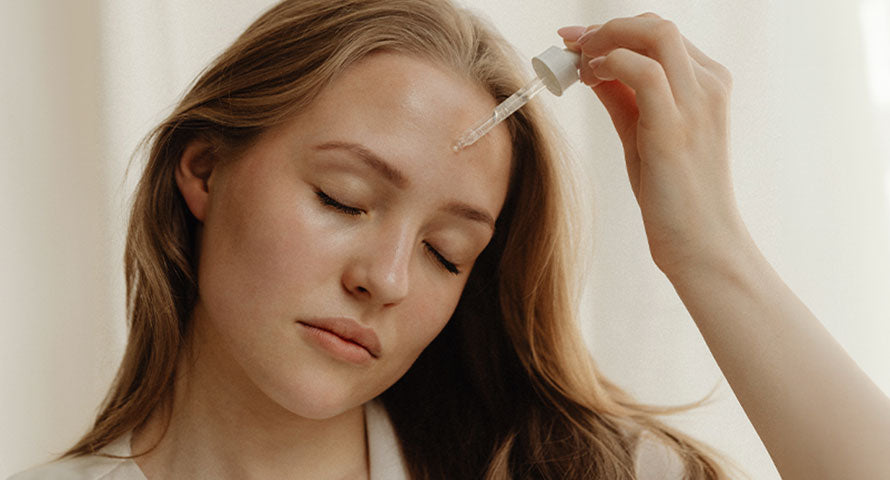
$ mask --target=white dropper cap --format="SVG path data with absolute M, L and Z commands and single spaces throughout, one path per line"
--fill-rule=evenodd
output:
M 581 57 L 579 53 L 555 46 L 551 46 L 543 52 L 532 59 L 532 66 L 538 77 L 542 79 L 547 89 L 555 95 L 561 96 L 564 90 L 580 79 L 579 66 Z

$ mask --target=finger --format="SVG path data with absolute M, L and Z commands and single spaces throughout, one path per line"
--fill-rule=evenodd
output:
M 561 36 L 565 42 L 573 42 L 583 34 L 587 31 L 587 27 L 581 26 L 567 26 L 561 28 L 557 30 L 557 34 Z
M 731 75 L 725 67 L 705 54 L 696 46 L 683 35 L 681 35 L 688 54 L 694 61 L 693 66 L 697 76 L 701 72 L 702 68 L 709 73 L 718 77 L 726 85 L 731 85 Z M 663 18 L 652 12 L 648 12 L 638 16 L 641 17 L 653 18 L 659 20 Z
M 581 36 L 589 31 L 600 27 L 602 25 L 596 24 L 587 27 L 579 26 L 571 26 L 560 28 L 557 32 L 563 39 L 564 43 L 568 49 L 575 51 L 580 51 L 580 47 L 577 45 L 577 41 Z
M 616 130 L 622 138 L 624 133 L 630 131 L 637 121 L 639 114 L 634 91 L 631 88 L 619 81 L 604 81 L 599 86 L 592 88 L 601 101 L 608 112 Z
M 605 81 L 593 89 L 607 110 L 614 126 L 619 135 L 625 153 L 626 167 L 633 192 L 636 198 L 639 198 L 639 159 L 636 148 L 636 124 L 639 116 L 634 92 L 631 88 L 619 81 Z
M 688 52 L 693 59 L 703 69 L 714 75 L 723 82 L 724 85 L 729 86 L 732 84 L 732 79 L 729 70 L 723 65 L 707 56 L 690 41 L 684 37 L 684 41 Z M 701 79 L 699 79 L 701 84 Z
M 589 63 L 593 59 L 583 54 L 582 53 L 581 59 L 579 65 L 580 69 L 579 73 L 581 82 L 591 87 L 595 87 L 603 81 L 594 75 L 590 66 Z
M 641 126 L 652 128 L 659 125 L 669 125 L 673 124 L 678 114 L 678 109 L 673 97 L 670 86 L 661 64 L 654 59 L 625 48 L 616 48 L 603 58 L 591 62 L 601 62 L 591 67 L 593 74 L 598 78 L 605 81 L 612 80 L 619 80 L 634 90 L 638 109 Z
M 684 36 L 683 38 L 686 49 L 690 56 L 699 64 L 704 67 L 705 67 L 718 62 L 716 62 L 705 54 L 697 47 L 690 41 Z
M 578 48 L 577 41 L 583 34 L 601 27 L 601 24 L 595 24 L 587 27 L 581 26 L 568 26 L 560 28 L 557 32 L 562 38 L 567 47 L 571 47 Z M 705 54 L 686 37 L 682 36 L 688 53 L 700 66 L 708 67 L 719 63 L 709 57 Z M 662 17 L 650 12 L 639 15 L 642 17 L 660 18 Z
M 697 82 L 693 65 L 682 36 L 674 23 L 657 17 L 653 14 L 644 14 L 644 16 L 621 18 L 608 21 L 598 29 L 592 30 L 578 38 L 575 43 L 580 46 L 582 52 L 592 58 L 604 55 L 617 48 L 626 48 L 651 58 L 661 64 L 674 96 L 680 101 L 684 95 L 696 92 Z

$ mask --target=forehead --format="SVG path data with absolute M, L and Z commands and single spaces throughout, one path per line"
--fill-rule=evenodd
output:
M 423 186 L 428 196 L 436 194 L 463 197 L 475 200 L 496 216 L 503 204 L 509 179 L 512 151 L 509 135 L 505 125 L 500 125 L 472 146 L 457 153 L 450 148 L 461 134 L 491 112 L 495 105 L 494 99 L 480 87 L 450 71 L 429 61 L 394 53 L 375 53 L 354 64 L 337 77 L 290 127 L 291 132 L 299 137 L 304 147 L 330 142 L 359 143 L 406 173 L 412 182 Z

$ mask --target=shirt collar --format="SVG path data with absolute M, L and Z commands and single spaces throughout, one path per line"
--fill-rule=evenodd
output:
M 381 401 L 375 399 L 367 402 L 364 406 L 369 458 L 370 480 L 409 480 L 408 471 L 390 419 Z
M 370 480 L 409 480 L 408 470 L 390 419 L 381 401 L 374 399 L 364 404 L 364 408 L 369 460 Z M 122 456 L 131 456 L 130 446 L 132 431 L 129 431 L 102 449 L 103 453 Z M 127 468 L 132 468 L 134 473 L 133 478 L 145 478 L 134 462 Z

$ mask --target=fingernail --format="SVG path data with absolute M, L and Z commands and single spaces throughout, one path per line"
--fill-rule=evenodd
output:
M 593 59 L 588 62 L 588 65 L 592 71 L 594 70 L 601 64 L 605 61 L 605 56 L 600 56 Z
M 567 41 L 574 41 L 585 33 L 586 27 L 582 26 L 566 26 L 568 27 L 563 27 L 557 30 L 557 34 Z
M 595 87 L 601 83 L 602 83 L 602 80 L 598 78 L 594 75 L 588 70 L 584 70 L 581 74 L 581 81 L 585 84 L 590 87 Z
M 596 27 L 589 30 L 578 38 L 575 42 L 578 44 L 582 44 L 586 42 L 590 38 L 599 30 L 599 27 Z

